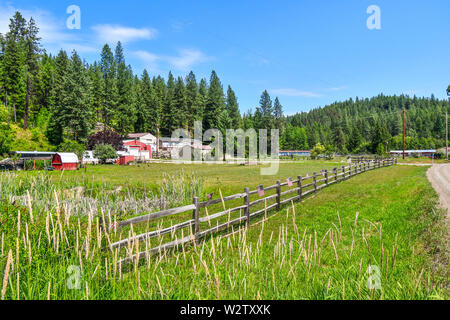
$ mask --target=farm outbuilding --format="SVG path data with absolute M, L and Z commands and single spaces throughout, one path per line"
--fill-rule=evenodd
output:
M 433 150 L 435 149 L 431 150 L 404 150 L 405 156 L 410 157 L 416 156 L 419 157 L 425 157 L 432 158 L 436 156 L 437 150 Z M 401 150 L 397 150 L 399 151 L 390 151 L 390 155 L 399 157 L 403 155 L 403 151 Z
M 285 150 L 283 151 L 279 151 L 279 156 L 286 156 L 284 157 L 293 156 L 298 156 L 309 157 L 311 156 L 311 152 L 308 150 Z
M 52 159 L 52 165 L 54 169 L 59 171 L 66 170 L 66 171 L 73 170 L 77 170 L 78 168 L 78 158 L 76 154 L 72 153 L 55 153 Z
M 119 160 L 119 164 L 122 165 L 128 165 L 130 162 L 134 162 L 135 160 L 135 156 L 127 154 L 123 154 L 125 155 L 120 155 Z

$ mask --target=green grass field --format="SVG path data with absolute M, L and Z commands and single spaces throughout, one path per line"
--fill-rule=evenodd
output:
M 90 181 L 117 186 L 121 185 L 127 188 L 136 188 L 157 191 L 160 184 L 166 179 L 166 175 L 182 172 L 189 176 L 193 174 L 204 182 L 206 192 L 217 192 L 220 188 L 224 195 L 243 191 L 244 187 L 256 188 L 260 184 L 269 185 L 273 185 L 277 179 L 285 180 L 289 177 L 293 178 L 301 174 L 319 172 L 323 169 L 329 169 L 346 165 L 346 162 L 330 161 L 299 161 L 295 162 L 281 162 L 279 172 L 276 176 L 262 176 L 260 173 L 261 168 L 267 168 L 267 165 L 249 166 L 245 166 L 234 164 L 213 165 L 207 164 L 187 164 L 155 163 L 147 165 L 143 164 L 136 166 L 88 166 L 86 173 L 83 169 L 79 171 L 65 172 L 62 177 L 60 172 L 50 172 L 53 181 L 78 181 L 83 180 Z
M 224 196 L 241 191 L 247 186 L 253 189 L 259 184 L 270 185 L 277 180 L 344 165 L 340 163 L 307 161 L 295 163 L 282 163 L 278 176 L 260 176 L 258 167 L 223 165 L 188 165 L 156 164 L 138 167 L 123 167 L 109 166 L 91 167 L 86 171 L 40 174 L 26 172 L 1 176 L 1 266 L 2 295 L 6 299 L 380 299 L 448 299 L 448 257 L 443 235 L 442 213 L 436 207 L 437 197 L 427 180 L 425 167 L 399 166 L 380 169 L 365 173 L 320 191 L 317 195 L 253 222 L 250 228 L 237 228 L 214 236 L 198 246 L 184 246 L 121 268 L 115 262 L 122 256 L 156 245 L 161 239 L 154 239 L 137 247 L 114 251 L 104 250 L 108 242 L 128 236 L 128 228 L 123 235 L 102 229 L 96 216 L 73 215 L 76 207 L 90 208 L 91 203 L 64 201 L 73 196 L 63 192 L 78 186 L 86 188 L 82 202 L 94 197 L 100 214 L 114 215 L 123 201 L 144 202 L 149 191 L 156 196 L 160 191 L 179 196 L 178 202 L 189 203 L 193 193 L 204 198 L 206 193 L 221 190 Z M 182 192 L 174 187 L 160 187 L 181 182 L 185 186 Z M 175 179 L 169 176 L 184 171 L 183 178 Z M 368 288 L 368 279 L 372 284 L 380 284 L 379 289 Z M 123 186 L 118 193 L 110 193 L 119 186 Z M 17 196 L 15 205 L 11 204 L 13 195 Z M 368 266 L 374 267 L 368 275 Z M 114 203 L 108 208 L 106 202 Z

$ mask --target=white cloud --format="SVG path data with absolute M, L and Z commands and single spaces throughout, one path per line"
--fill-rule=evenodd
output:
M 17 8 L 10 5 L 0 6 L 0 33 L 8 33 L 10 20 L 18 10 L 27 21 L 28 21 L 32 16 L 39 28 L 39 35 L 42 39 L 42 43 L 50 43 L 50 44 L 62 41 L 75 40 L 74 33 L 70 33 L 65 30 L 65 23 L 64 19 L 56 19 L 50 12 L 37 8 L 32 10 Z
M 152 72 L 159 72 L 158 62 L 160 59 L 160 57 L 152 53 L 145 51 L 135 51 L 133 54 L 145 63 L 147 69 L 152 70 Z
M 328 91 L 339 91 L 344 90 L 348 88 L 348 86 L 341 86 L 337 87 L 334 87 L 325 89 Z
M 186 71 L 193 66 L 211 59 L 198 50 L 186 49 L 180 50 L 180 51 L 178 56 L 169 56 L 165 58 L 172 66 L 180 70 Z
M 170 24 L 171 27 L 173 31 L 177 32 L 181 32 L 185 30 L 187 28 L 193 24 L 190 22 L 183 21 L 179 20 L 172 20 Z
M 173 68 L 177 69 L 181 71 L 188 71 L 195 65 L 211 60 L 212 58 L 207 56 L 199 50 L 193 49 L 181 49 L 178 55 L 174 56 L 163 55 L 159 55 L 145 51 L 138 51 L 134 52 L 135 56 L 136 56 L 146 63 L 150 69 L 155 70 L 159 70 L 158 66 L 160 62 L 169 64 Z
M 269 91 L 273 94 L 274 94 L 282 96 L 301 97 L 315 98 L 320 97 L 321 97 L 321 95 L 317 93 L 290 88 L 281 88 L 279 89 L 274 89 Z
M 158 32 L 156 29 L 146 28 L 138 28 L 126 27 L 118 25 L 113 25 L 106 24 L 102 25 L 98 25 L 91 27 L 97 34 L 98 39 L 104 42 L 114 43 L 120 41 L 123 43 L 127 43 L 139 40 L 150 40 L 156 38 Z
M 35 21 L 39 29 L 39 36 L 41 39 L 41 44 L 48 52 L 55 53 L 61 49 L 66 50 L 69 54 L 73 49 L 80 53 L 91 53 L 99 51 L 99 46 L 91 43 L 81 38 L 77 32 L 66 29 L 66 15 L 58 19 L 51 12 L 36 8 L 31 10 L 27 9 L 17 8 L 10 5 L 0 6 L 0 33 L 6 34 L 9 30 L 10 17 L 11 19 L 17 10 L 18 10 L 27 21 L 32 17 Z

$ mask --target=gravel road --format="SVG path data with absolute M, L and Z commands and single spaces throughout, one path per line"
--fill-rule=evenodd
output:
M 447 209 L 447 221 L 450 221 L 450 164 L 436 164 L 431 167 L 427 172 L 427 176 L 429 180 L 440 197 L 440 202 L 442 207 Z

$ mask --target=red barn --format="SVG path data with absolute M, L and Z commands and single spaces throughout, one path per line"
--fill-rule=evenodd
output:
M 128 150 L 128 152 L 134 155 L 138 155 L 145 158 L 147 160 L 151 159 L 152 157 L 152 150 L 151 146 L 141 142 L 142 141 L 136 140 L 128 140 L 123 142 L 123 146 Z
M 52 165 L 56 171 L 57 170 L 61 171 L 64 170 L 68 171 L 71 170 L 77 170 L 78 168 L 78 157 L 73 153 L 57 153 L 53 156 L 52 161 Z

